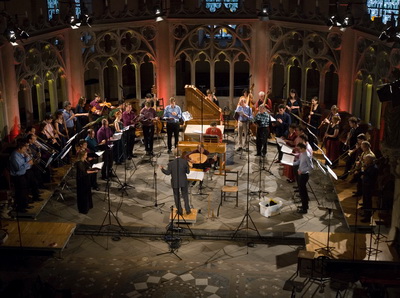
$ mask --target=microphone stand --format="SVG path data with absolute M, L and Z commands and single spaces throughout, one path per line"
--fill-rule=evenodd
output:
M 128 128 L 128 130 L 123 132 L 122 135 L 122 145 L 124 146 L 124 150 L 123 151 L 125 163 L 124 166 L 124 182 L 119 184 L 121 185 L 119 189 L 122 193 L 122 197 L 124 194 L 128 195 L 127 189 L 131 188 L 134 189 L 135 189 L 135 187 L 127 183 L 127 165 L 128 161 L 127 156 L 127 146 L 126 137 L 125 133 L 130 130 Z
M 244 229 L 246 229 L 246 238 L 247 246 L 252 248 L 254 244 L 249 242 L 248 239 L 248 233 L 249 229 L 256 231 L 259 238 L 262 239 L 262 238 L 249 212 L 249 200 L 250 194 L 249 190 L 250 182 L 250 153 L 249 146 L 250 142 L 247 142 L 247 155 L 248 159 L 247 164 L 247 186 L 246 207 L 246 212 L 242 220 L 239 224 L 231 238 L 232 239 L 234 239 L 239 231 L 239 230 Z M 254 228 L 249 227 L 249 220 L 250 220 Z M 245 223 L 244 227 L 241 227 L 243 223 Z
M 262 190 L 261 185 L 262 187 L 262 172 L 264 171 L 268 172 L 268 171 L 265 167 L 265 158 L 266 157 L 262 156 L 260 157 L 259 158 L 259 169 L 253 172 L 254 173 L 258 173 L 259 171 L 259 190 L 257 191 L 252 191 L 251 194 L 254 195 L 258 194 L 258 199 L 261 200 L 261 195 L 263 194 L 267 195 L 270 193 L 267 191 Z

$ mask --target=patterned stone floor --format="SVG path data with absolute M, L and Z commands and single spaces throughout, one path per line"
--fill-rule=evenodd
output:
M 258 244 L 251 248 L 237 241 L 211 241 L 184 239 L 176 253 L 182 260 L 170 253 L 157 255 L 169 251 L 168 244 L 159 238 L 140 238 L 122 237 L 120 241 L 113 241 L 111 237 L 74 235 L 64 252 L 62 259 L 51 256 L 18 254 L 14 256 L 0 256 L 2 264 L 0 290 L 12 289 L 10 297 L 32 297 L 32 285 L 38 285 L 37 278 L 54 289 L 69 289 L 74 297 L 110 297 L 114 296 L 129 297 L 290 297 L 296 285 L 298 297 L 334 297 L 337 293 L 327 285 L 321 294 L 318 283 L 308 282 L 298 276 L 293 280 L 296 271 L 298 246 Z M 250 154 L 233 152 L 234 144 L 230 137 L 227 155 L 227 167 L 239 171 L 240 181 L 239 207 L 235 207 L 233 198 L 222 205 L 220 217 L 215 217 L 224 177 L 216 175 L 206 179 L 204 195 L 192 195 L 191 202 L 193 207 L 202 210 L 192 228 L 195 234 L 198 228 L 215 234 L 219 231 L 234 232 L 246 212 L 246 200 L 249 193 L 249 213 L 260 233 L 270 233 L 274 235 L 312 231 L 327 231 L 327 211 L 320 207 L 334 208 L 331 232 L 348 232 L 341 213 L 337 208 L 337 198 L 329 177 L 316 169 L 310 178 L 310 186 L 316 195 L 309 194 L 311 199 L 309 214 L 297 215 L 292 185 L 286 181 L 279 164 L 272 163 L 276 153 L 276 146 L 270 144 L 266 161 L 263 166 L 254 155 L 254 145 L 250 145 Z M 127 172 L 123 165 L 115 168 L 119 179 L 136 187 L 123 194 L 118 189 L 120 185 L 114 180 L 110 186 L 110 197 L 111 209 L 123 226 L 147 227 L 165 229 L 169 222 L 169 208 L 174 203 L 168 177 L 159 172 L 158 165 L 166 165 L 170 157 L 160 139 L 154 150 L 160 155 L 150 163 L 143 154 L 143 146 L 136 143 L 138 158 L 127 164 Z M 102 190 L 93 194 L 94 207 L 86 216 L 77 212 L 73 177 L 68 177 L 70 189 L 63 192 L 65 201 L 54 197 L 37 217 L 38 221 L 74 222 L 78 224 L 100 226 L 108 212 L 108 200 L 105 181 L 99 181 Z M 280 214 L 267 218 L 260 214 L 259 202 L 270 198 L 283 201 L 283 207 Z M 260 189 L 270 193 L 259 198 L 258 193 Z M 159 208 L 154 208 L 156 195 Z M 350 291 L 342 297 L 352 297 Z M 260 179 L 259 169 L 264 167 Z M 198 192 L 196 185 L 191 192 Z M 1 297 L 8 297 L 5 291 Z M 116 219 L 111 218 L 114 225 Z

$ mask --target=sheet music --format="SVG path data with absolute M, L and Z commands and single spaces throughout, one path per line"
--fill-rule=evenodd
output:
M 92 169 L 97 169 L 101 170 L 103 166 L 104 162 L 100 162 L 92 165 Z
M 276 120 L 271 114 L 270 117 L 270 122 L 276 122 Z
M 295 156 L 293 155 L 291 155 L 284 153 L 280 162 L 283 164 L 290 165 L 288 166 L 293 166 L 293 164 Z
M 338 178 L 335 172 L 328 166 L 326 166 L 326 170 L 327 169 L 329 174 L 336 180 L 338 180 Z
M 281 149 L 282 152 L 288 154 L 293 154 L 293 148 L 290 147 L 284 144 L 282 144 Z
M 94 153 L 99 157 L 102 156 L 105 151 L 98 151 Z
M 199 130 L 194 130 L 193 133 L 196 133 L 201 134 L 203 133 Z
M 280 144 L 285 144 L 285 141 L 281 138 L 280 137 L 276 137 L 276 140 L 277 144 L 282 145 Z
M 187 175 L 187 179 L 190 180 L 199 181 L 203 181 L 204 177 L 204 172 L 202 171 L 190 171 L 189 175 L 188 173 Z
M 122 132 L 116 132 L 112 137 L 113 140 L 120 140 L 122 136 Z
M 182 113 L 182 117 L 185 122 L 193 119 L 193 116 L 187 111 L 186 111 Z

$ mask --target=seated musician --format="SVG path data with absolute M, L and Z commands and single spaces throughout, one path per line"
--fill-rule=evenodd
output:
M 207 89 L 206 92 L 206 98 L 210 101 L 214 103 L 218 106 L 219 106 L 219 102 L 216 96 L 214 95 L 216 94 L 209 89 Z
M 141 109 L 143 109 L 146 105 L 146 103 L 150 103 L 150 107 L 153 108 L 154 108 L 155 105 L 152 94 L 151 93 L 147 93 L 145 96 L 145 100 L 141 105 Z
M 87 143 L 87 147 L 88 147 L 90 153 L 94 153 L 94 152 L 98 151 L 98 147 L 97 149 L 98 143 L 96 138 L 96 134 L 94 130 L 92 129 L 88 129 L 88 134 L 86 138 L 85 139 Z
M 222 131 L 217 127 L 217 123 L 216 122 L 212 122 L 210 125 L 209 129 L 208 127 L 205 133 L 207 135 L 214 135 L 218 136 L 218 140 L 221 144 L 223 138 Z
M 192 167 L 196 169 L 202 169 L 204 170 L 213 167 L 216 163 L 218 158 L 216 153 L 213 157 L 209 157 L 209 151 L 204 148 L 204 144 L 199 144 L 196 149 L 186 154 L 186 159 L 187 159 L 189 163 L 193 165 Z

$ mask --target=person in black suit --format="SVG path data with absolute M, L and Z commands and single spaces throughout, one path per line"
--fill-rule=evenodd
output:
M 176 158 L 168 163 L 167 170 L 162 166 L 160 166 L 162 172 L 167 175 L 171 175 L 171 185 L 173 189 L 175 204 L 179 215 L 183 215 L 182 207 L 181 205 L 180 196 L 182 195 L 184 202 L 187 215 L 191 213 L 191 209 L 189 204 L 188 191 L 188 183 L 187 176 L 190 172 L 188 162 L 184 159 L 180 157 L 179 150 L 176 150 Z

